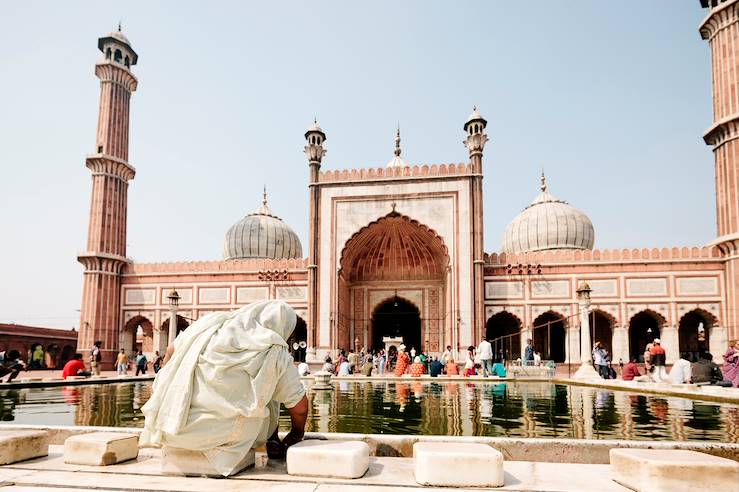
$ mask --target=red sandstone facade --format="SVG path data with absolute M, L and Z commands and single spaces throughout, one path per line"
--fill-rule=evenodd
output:
M 738 150 L 739 95 L 736 86 L 739 43 L 739 1 L 705 2 L 709 12 L 699 31 L 711 48 L 713 66 L 714 124 L 704 137 L 716 155 L 717 241 L 705 247 L 622 250 L 554 250 L 507 254 L 483 253 L 482 158 L 487 138 L 485 121 L 476 110 L 464 125 L 469 161 L 460 164 L 408 165 L 400 158 L 400 133 L 396 138 L 395 159 L 385 168 L 322 170 L 327 136 L 316 123 L 305 135 L 309 175 L 309 238 L 307 259 L 258 259 L 142 264 L 128 262 L 125 251 L 126 189 L 135 172 L 127 162 L 129 98 L 137 83 L 130 70 L 137 57 L 125 37 L 115 32 L 99 42 L 105 58 L 95 69 L 101 80 L 101 101 L 96 154 L 87 159 L 94 178 L 87 252 L 79 256 L 86 269 L 79 345 L 84 349 L 100 338 L 108 357 L 120 347 L 131 349 L 139 337 L 146 352 L 165 349 L 171 310 L 166 296 L 174 287 L 181 296 L 176 325 L 179 331 L 209 311 L 234 309 L 260 299 L 284 299 L 294 305 L 301 319 L 294 341 L 306 341 L 309 357 L 317 360 L 339 348 L 378 346 L 384 336 L 399 334 L 409 343 L 438 354 L 448 344 L 460 350 L 486 336 L 510 357 L 518 357 L 526 339 L 531 337 L 544 358 L 577 363 L 580 357 L 575 286 L 584 279 L 592 286 L 591 337 L 610 348 L 614 362 L 640 356 L 647 342 L 660 336 L 672 362 L 681 351 L 709 350 L 722 353 L 728 339 L 739 337 L 739 241 Z

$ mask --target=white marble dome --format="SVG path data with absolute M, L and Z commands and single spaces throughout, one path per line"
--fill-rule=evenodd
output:
M 229 228 L 224 239 L 223 256 L 225 260 L 245 259 L 249 258 L 288 259 L 302 258 L 302 246 L 296 233 L 281 219 L 273 214 L 267 205 L 266 191 L 265 193 L 262 206 L 255 212 L 246 216 Z
M 589 218 L 582 212 L 564 201 L 557 199 L 548 193 L 545 178 L 542 173 L 541 193 L 506 227 L 502 241 L 502 252 L 507 253 L 518 253 L 559 249 L 578 250 L 592 250 L 594 242 L 594 228 Z

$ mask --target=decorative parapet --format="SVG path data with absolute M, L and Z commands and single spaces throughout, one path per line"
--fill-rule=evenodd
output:
M 125 265 L 123 275 L 195 273 L 199 272 L 216 273 L 221 272 L 225 273 L 234 272 L 252 272 L 257 273 L 267 271 L 283 271 L 307 270 L 308 259 L 282 259 L 278 260 L 268 259 L 242 259 L 238 260 L 223 260 L 179 262 L 139 263 L 132 263 Z
M 601 262 L 605 263 L 612 262 L 662 262 L 700 260 L 720 260 L 722 256 L 718 248 L 714 246 L 705 247 L 659 248 L 595 250 L 557 250 L 522 253 L 497 253 L 485 254 L 484 258 L 486 265 L 492 266 L 519 265 L 539 265 L 549 263 L 576 263 L 587 262 L 594 263 Z
M 421 177 L 439 177 L 461 175 L 472 175 L 472 165 L 463 163 L 455 164 L 449 164 L 417 165 L 402 167 L 363 168 L 359 169 L 331 170 L 321 172 L 319 176 L 319 182 L 324 183 L 336 182 L 369 181 L 388 179 L 411 179 Z

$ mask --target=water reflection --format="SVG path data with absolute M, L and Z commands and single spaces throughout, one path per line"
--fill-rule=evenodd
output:
M 667 398 L 545 383 L 516 383 L 481 384 L 442 382 L 341 381 L 330 391 L 309 391 L 310 409 L 307 431 L 394 434 L 461 435 L 564 438 L 687 440 L 712 440 L 739 443 L 739 407 L 677 398 Z M 14 390 L 0 390 L 0 421 L 26 424 L 118 426 L 143 426 L 143 417 L 139 408 L 150 398 L 151 382 L 128 383 Z M 289 428 L 289 418 L 284 414 L 281 419 L 282 428 Z

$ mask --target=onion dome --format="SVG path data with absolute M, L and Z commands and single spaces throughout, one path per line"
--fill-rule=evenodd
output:
M 396 167 L 400 168 L 409 166 L 400 156 L 401 154 L 400 141 L 401 143 L 400 132 L 399 126 L 396 133 L 395 144 L 394 157 L 387 165 L 388 168 L 392 168 Z
M 225 236 L 223 254 L 225 260 L 230 260 L 248 258 L 287 259 L 302 258 L 302 246 L 296 233 L 280 218 L 273 214 L 267 204 L 267 194 L 265 188 L 262 205 L 256 212 L 246 216 L 229 228 Z
M 541 176 L 541 191 L 531 204 L 527 207 L 506 227 L 502 240 L 502 250 L 506 253 L 518 253 L 559 249 L 574 250 L 592 250 L 594 242 L 594 228 L 589 218 L 582 212 L 564 201 L 557 199 L 547 192 L 547 187 L 544 172 Z

